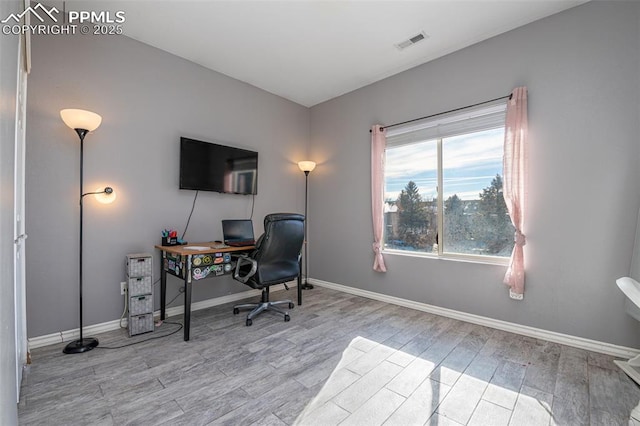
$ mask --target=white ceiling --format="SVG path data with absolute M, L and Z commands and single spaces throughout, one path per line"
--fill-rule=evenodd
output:
M 82 5 L 88 10 L 121 10 L 125 12 L 124 34 L 128 36 L 305 106 L 312 106 L 520 26 L 580 4 L 586 0 L 458 0 L 382 1 L 358 0 L 310 1 L 301 0 L 277 1 L 204 1 L 175 0 L 151 1 L 112 1 L 95 0 L 90 2 L 67 1 L 67 11 Z M 394 45 L 415 35 L 423 30 L 429 37 L 401 52 Z

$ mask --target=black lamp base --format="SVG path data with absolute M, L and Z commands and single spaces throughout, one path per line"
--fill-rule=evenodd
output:
M 304 290 L 309 290 L 314 288 L 314 286 L 313 285 L 308 283 L 309 282 L 306 282 L 300 287 Z
M 89 351 L 98 346 L 99 342 L 96 338 L 88 337 L 89 338 L 78 339 L 71 342 L 63 349 L 63 353 L 68 354 L 82 353 L 88 351 Z

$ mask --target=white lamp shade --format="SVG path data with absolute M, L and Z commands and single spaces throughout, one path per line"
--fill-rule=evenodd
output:
M 100 125 L 103 118 L 99 115 L 89 111 L 78 109 L 64 109 L 60 111 L 60 115 L 65 124 L 72 129 L 82 129 L 90 132 L 96 130 Z
M 301 171 L 306 172 L 310 172 L 314 170 L 316 166 L 316 163 L 312 161 L 301 161 L 297 163 Z
M 104 187 L 102 188 L 98 188 L 95 190 L 96 194 L 94 194 L 95 197 L 97 201 L 103 204 L 109 204 L 115 201 L 116 197 L 116 193 L 113 189 L 111 193 L 108 193 L 104 192 L 105 188 Z

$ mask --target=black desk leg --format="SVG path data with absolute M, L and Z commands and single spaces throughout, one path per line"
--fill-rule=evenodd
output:
M 160 276 L 161 284 L 160 282 L 161 292 L 160 296 L 161 300 L 160 302 L 161 306 L 160 320 L 165 320 L 166 316 L 166 276 L 165 263 L 164 261 L 166 257 L 166 253 L 162 251 L 162 258 L 160 264 Z
M 191 304 L 191 300 L 192 284 L 190 278 L 185 278 L 185 289 L 184 312 L 184 341 L 188 341 L 190 338 L 190 322 Z
M 302 264 L 303 263 L 299 262 L 299 272 L 297 282 L 298 302 L 299 307 L 302 303 Z
M 184 272 L 185 295 L 184 300 L 184 341 L 188 341 L 190 338 L 190 322 L 192 290 L 192 267 L 191 263 L 192 259 L 192 255 L 187 255 L 186 262 L 186 270 L 182 271 Z

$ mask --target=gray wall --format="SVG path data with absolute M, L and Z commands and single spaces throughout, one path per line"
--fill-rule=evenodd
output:
M 27 315 L 28 337 L 78 328 L 78 222 L 79 139 L 62 121 L 58 112 L 65 107 L 87 109 L 103 115 L 102 125 L 85 139 L 85 190 L 90 191 L 109 184 L 117 191 L 117 200 L 111 205 L 98 204 L 92 197 L 84 198 L 84 324 L 89 325 L 119 319 L 124 307 L 118 284 L 124 279 L 124 260 L 127 253 L 154 252 L 154 279 L 159 275 L 159 254 L 152 246 L 160 243 L 160 230 L 171 227 L 183 232 L 196 191 L 178 190 L 179 136 L 187 136 L 259 151 L 259 192 L 255 199 L 254 225 L 257 235 L 263 231 L 262 218 L 268 213 L 278 211 L 302 211 L 304 206 L 304 177 L 295 164 L 305 156 L 309 134 L 309 112 L 306 108 L 125 37 L 124 36 L 36 36 L 33 40 L 33 68 L 29 83 L 28 103 L 26 204 L 29 241 L 27 252 Z M 208 241 L 222 238 L 220 219 L 250 217 L 252 197 L 200 192 L 186 237 L 190 241 Z M 194 285 L 193 301 L 197 301 L 248 290 L 227 276 Z M 170 277 L 167 294 L 170 299 L 178 293 L 179 280 Z M 159 309 L 158 284 L 155 307 Z M 180 296 L 172 306 L 183 304 Z
M 16 385 L 16 351 L 14 289 L 14 246 L 13 242 L 14 230 L 14 172 L 16 103 L 19 38 L 16 36 L 1 35 L 0 40 L 0 112 L 0 183 L 0 291 L 2 295 L 0 301 L 0 424 L 17 424 Z M 0 5 L 0 15 L 3 19 L 11 13 L 20 11 L 20 1 L 2 1 Z
M 623 297 L 614 280 L 629 273 L 640 194 L 639 153 L 639 4 L 628 2 L 589 3 L 536 22 L 311 108 L 311 157 L 320 164 L 310 177 L 309 252 L 311 277 L 348 286 L 576 336 L 640 348 L 640 325 L 623 311 Z M 508 94 L 516 85 L 529 87 L 530 159 L 530 190 L 526 252 L 527 278 L 525 298 L 521 302 L 510 300 L 502 280 L 506 267 L 386 254 L 387 274 L 372 271 L 369 126 L 377 123 L 389 124 L 443 111 Z

